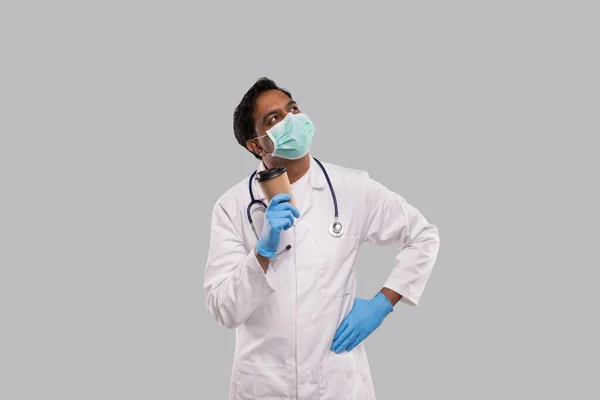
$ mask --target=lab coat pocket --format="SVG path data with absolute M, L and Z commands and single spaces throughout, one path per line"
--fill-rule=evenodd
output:
M 253 400 L 257 399 L 266 400 L 291 400 L 291 389 L 290 372 L 286 370 L 285 365 L 271 364 L 260 364 L 243 361 L 238 361 L 237 364 L 235 383 L 236 381 L 236 400 Z
M 356 361 L 352 352 L 344 352 L 337 354 L 330 351 L 320 365 L 319 374 L 319 384 L 320 400 L 338 400 L 342 399 L 355 400 L 364 400 L 364 389 L 361 377 L 356 368 Z
M 321 249 L 317 262 L 317 284 L 322 295 L 327 298 L 347 296 L 351 293 L 355 278 L 356 273 L 355 266 L 358 259 L 360 237 L 347 237 L 343 236 L 339 238 L 328 236 L 321 245 Z

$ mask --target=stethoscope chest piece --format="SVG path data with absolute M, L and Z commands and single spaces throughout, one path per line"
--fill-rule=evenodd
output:
M 338 221 L 337 220 L 333 222 L 332 222 L 329 227 L 329 233 L 334 237 L 341 237 L 343 233 L 343 228 L 342 224 Z

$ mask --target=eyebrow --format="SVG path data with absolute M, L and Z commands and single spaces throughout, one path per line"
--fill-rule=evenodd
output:
M 262 121 L 263 125 L 266 125 L 267 119 L 269 117 L 278 113 L 278 110 L 272 110 L 263 116 Z M 285 107 L 286 109 L 295 104 L 297 104 L 296 101 L 292 100 L 290 100 Z

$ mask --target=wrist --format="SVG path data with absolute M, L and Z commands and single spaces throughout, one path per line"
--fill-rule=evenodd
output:
M 377 292 L 373 299 L 373 300 L 377 305 L 379 309 L 385 313 L 385 315 L 389 314 L 389 313 L 393 312 L 394 309 L 392 304 L 388 298 L 382 293 L 381 292 Z
M 270 259 L 275 257 L 276 256 L 276 252 L 274 251 L 270 251 L 264 248 L 262 245 L 261 241 L 258 241 L 255 246 L 255 249 L 256 253 L 266 258 Z
M 380 291 L 387 299 L 391 304 L 393 308 L 402 298 L 402 295 L 386 287 L 383 287 Z

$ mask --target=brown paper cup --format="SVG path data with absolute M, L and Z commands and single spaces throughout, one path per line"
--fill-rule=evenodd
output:
M 293 196 L 291 187 L 287 173 L 287 168 L 280 166 L 278 166 L 258 172 L 256 178 L 260 187 L 268 202 L 276 195 L 282 193 L 290 194 L 292 198 L 289 202 L 296 207 Z

